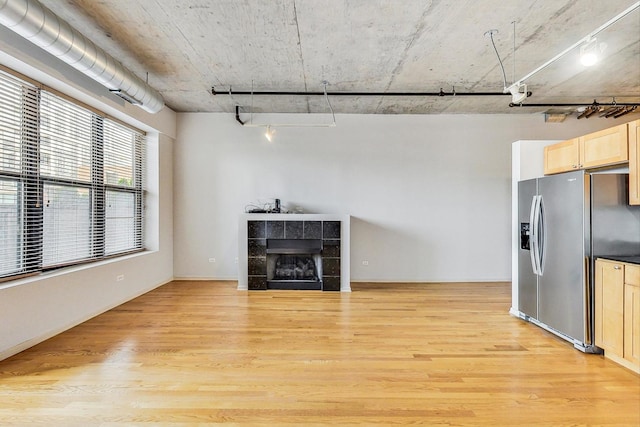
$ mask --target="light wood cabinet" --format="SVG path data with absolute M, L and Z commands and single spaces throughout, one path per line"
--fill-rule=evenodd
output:
M 595 292 L 595 344 L 604 350 L 606 357 L 640 374 L 640 266 L 618 262 L 599 259 L 596 261 Z
M 640 266 L 625 265 L 625 275 L 624 316 L 624 359 L 632 363 L 636 368 L 640 368 Z
M 595 333 L 596 345 L 604 350 L 607 356 L 615 355 L 619 357 L 623 357 L 624 349 L 623 345 L 624 341 L 623 328 L 624 324 L 623 320 L 624 298 L 624 268 L 622 263 L 599 260 L 596 261 L 596 280 L 595 284 L 596 302 L 595 318 L 596 322 L 595 329 Z
M 544 147 L 544 174 L 554 174 L 578 169 L 580 159 L 579 154 L 579 138 L 575 138 L 570 140 L 565 141 Z
M 628 124 L 629 140 L 629 204 L 634 205 L 640 205 L 640 120 L 637 120 Z
M 544 154 L 544 174 L 554 174 L 578 169 L 591 168 L 629 162 L 628 140 L 629 131 L 627 123 L 600 131 L 545 147 Z
M 580 168 L 590 168 L 600 166 L 627 162 L 629 158 L 628 155 L 628 124 L 623 124 L 597 132 L 580 137 L 579 149 L 580 153 Z

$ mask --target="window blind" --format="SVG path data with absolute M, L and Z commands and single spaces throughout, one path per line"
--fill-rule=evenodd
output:
M 143 249 L 143 177 L 145 137 L 143 133 L 6 73 L 0 71 L 0 278 L 94 260 Z

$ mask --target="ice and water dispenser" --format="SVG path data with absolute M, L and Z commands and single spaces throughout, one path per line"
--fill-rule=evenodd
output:
M 530 223 L 520 223 L 520 245 L 521 249 L 526 250 L 530 250 Z

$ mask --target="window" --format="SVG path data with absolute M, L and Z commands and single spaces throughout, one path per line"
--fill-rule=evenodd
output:
M 43 221 L 43 258 L 42 263 L 44 267 L 65 264 L 74 261 L 92 258 L 92 234 L 90 190 L 86 188 L 44 183 Z
M 21 236 L 20 206 L 18 196 L 19 192 L 18 190 L 19 186 L 18 181 L 14 180 L 0 179 L 0 275 L 12 274 L 20 270 L 20 264 Z
M 4 278 L 99 259 L 142 249 L 144 134 L 55 94 L 4 73 L 0 72 L 0 278 Z
M 128 250 L 136 246 L 135 236 L 136 220 L 136 211 L 135 194 L 127 192 L 106 190 L 106 239 L 105 250 L 107 254 L 117 253 Z

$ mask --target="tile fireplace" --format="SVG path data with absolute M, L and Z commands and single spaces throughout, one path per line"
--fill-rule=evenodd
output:
M 350 216 L 314 214 L 241 214 L 239 221 L 239 270 L 238 289 L 256 290 L 283 289 L 336 291 L 350 291 L 349 274 L 349 242 Z

